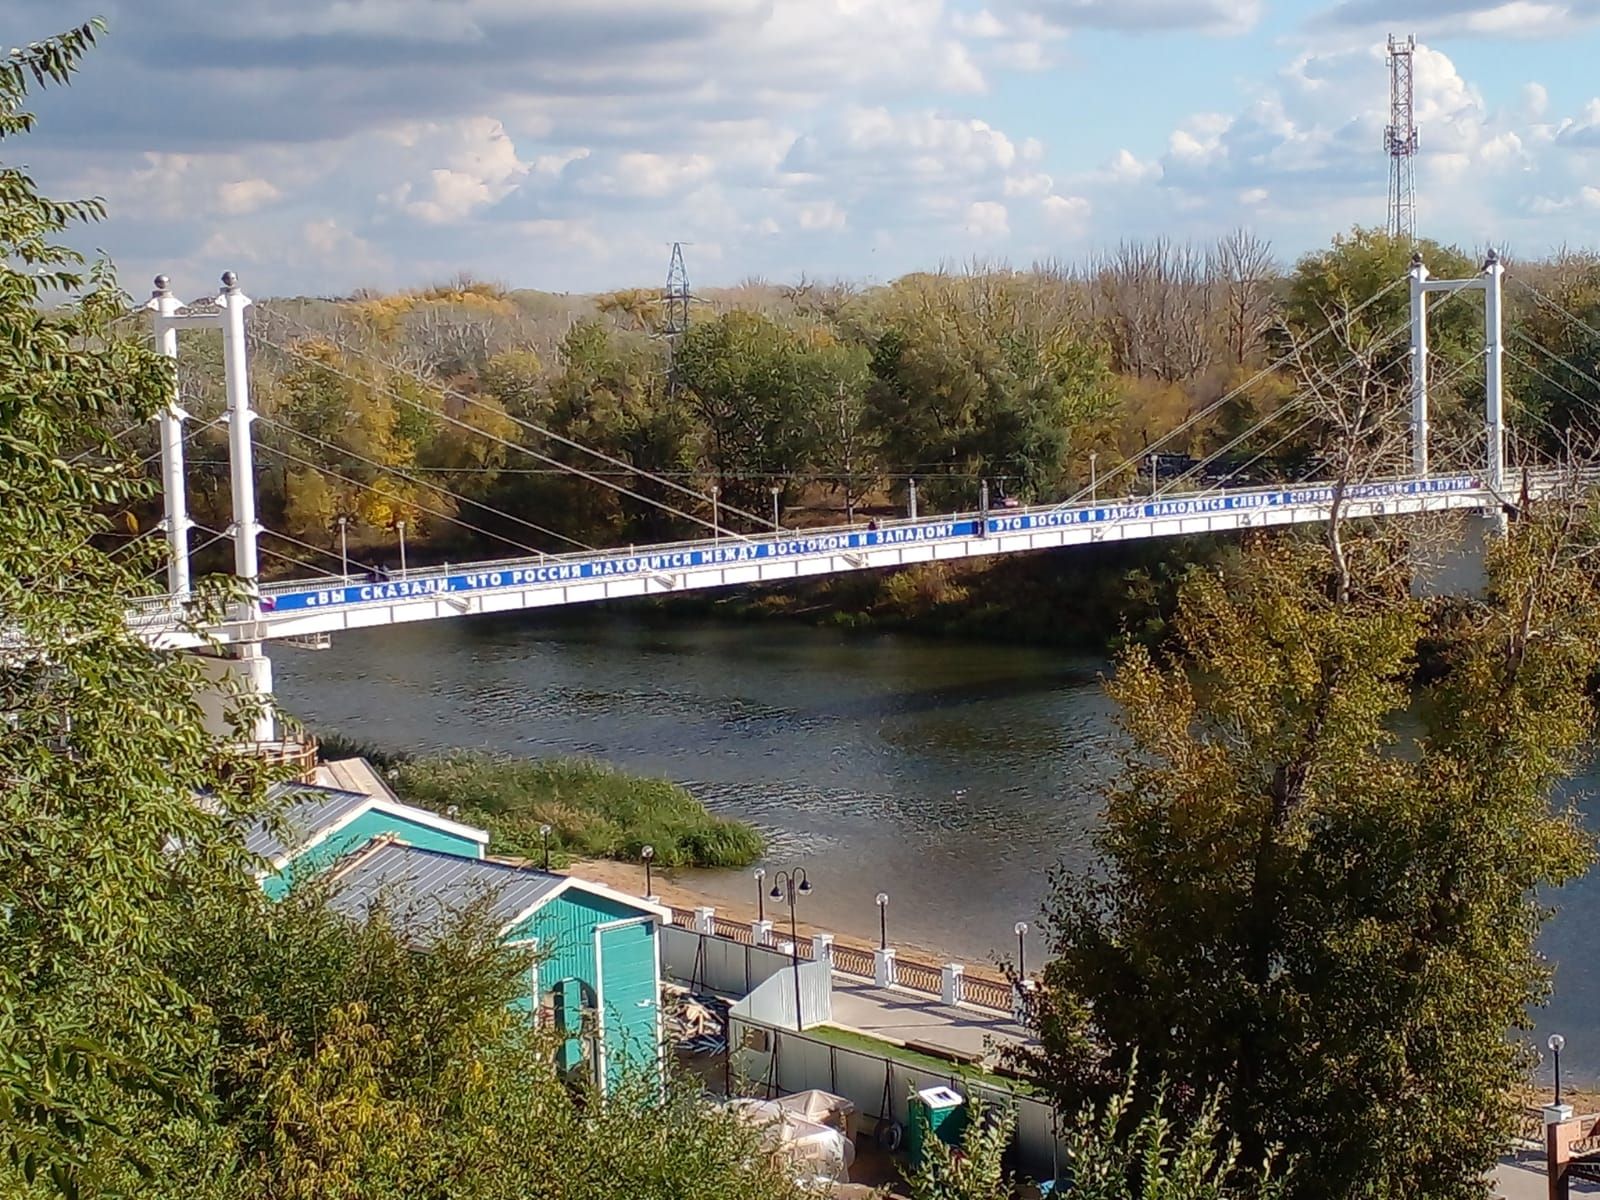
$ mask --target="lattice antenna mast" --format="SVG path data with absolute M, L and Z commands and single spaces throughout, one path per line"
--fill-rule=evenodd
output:
M 675 392 L 678 385 L 676 358 L 678 344 L 689 325 L 691 296 L 681 243 L 673 242 L 666 286 L 662 294 L 663 314 L 662 332 L 669 343 L 669 387 Z
M 1385 147 L 1390 159 L 1387 226 L 1389 235 L 1415 243 L 1416 209 L 1414 159 L 1418 149 L 1418 136 L 1414 121 L 1413 63 L 1415 36 L 1408 36 L 1403 42 L 1391 34 L 1388 40 L 1388 61 L 1390 77 L 1390 120 L 1385 132 Z
M 674 242 L 665 289 L 662 295 L 664 310 L 663 334 L 671 339 L 680 336 L 688 329 L 689 321 L 690 288 L 682 252 L 682 244 Z

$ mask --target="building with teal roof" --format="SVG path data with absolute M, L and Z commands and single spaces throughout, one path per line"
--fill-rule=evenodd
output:
M 297 880 L 320 874 L 329 880 L 329 904 L 354 919 L 364 919 L 380 902 L 418 947 L 425 950 L 447 927 L 452 916 L 473 904 L 487 904 L 507 943 L 532 948 L 536 957 L 521 1006 L 563 1035 L 558 1052 L 562 1069 L 613 1091 L 626 1077 L 660 1078 L 662 1065 L 660 926 L 671 914 L 660 906 L 572 876 L 532 869 L 487 858 L 487 833 L 395 799 L 297 783 L 281 791 L 279 816 L 248 831 L 247 845 L 262 860 L 258 875 L 267 895 L 281 899 Z

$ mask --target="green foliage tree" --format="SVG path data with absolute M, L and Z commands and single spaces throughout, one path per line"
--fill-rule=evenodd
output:
M 1103 875 L 1062 877 L 1049 914 L 1055 950 L 1036 1015 L 1043 1048 L 1035 1063 L 1040 1079 L 1066 1100 L 1111 1089 L 1134 1055 L 1201 1095 L 1226 1087 L 1225 1126 L 1253 1157 L 1275 1143 L 1305 1164 L 1290 1187 L 1296 1197 L 1473 1197 L 1509 1134 L 1528 1049 L 1505 1037 L 1544 996 L 1548 978 L 1533 945 L 1543 915 L 1536 891 L 1571 877 L 1586 865 L 1589 847 L 1572 813 L 1550 811 L 1550 790 L 1572 767 L 1593 716 L 1584 690 L 1597 664 L 1595 584 L 1582 567 L 1594 532 L 1566 507 L 1530 514 L 1492 554 L 1488 599 L 1465 603 L 1435 632 L 1448 648 L 1449 672 L 1423 692 L 1417 736 L 1401 744 L 1393 731 L 1412 710 L 1413 671 L 1428 612 L 1392 581 L 1392 549 L 1368 536 L 1344 542 L 1355 583 L 1339 602 L 1329 551 L 1302 543 L 1258 543 L 1231 584 L 1199 571 L 1184 585 L 1166 658 L 1130 646 L 1111 686 L 1128 740 L 1121 777 L 1107 800 Z
M 767 487 L 805 470 L 818 450 L 818 428 L 812 416 L 850 382 L 846 361 L 836 354 L 820 358 L 816 342 L 759 314 L 735 311 L 693 326 L 680 340 L 673 365 L 690 407 L 705 429 L 704 461 L 731 503 L 759 513 Z
M 15 1196 L 37 1178 L 70 1197 L 148 1153 L 135 1137 L 138 1121 L 185 1090 L 172 1068 L 205 1037 L 191 1020 L 191 999 L 166 964 L 194 935 L 189 913 L 194 894 L 240 876 L 241 851 L 225 834 L 230 821 L 259 802 L 260 772 L 213 742 L 193 698 L 200 677 L 190 659 L 156 652 L 128 631 L 126 602 L 159 558 L 116 532 L 111 518 L 150 496 L 120 443 L 120 422 L 149 420 L 171 394 L 170 364 L 111 326 L 126 304 L 105 266 L 91 267 L 54 239 L 72 224 L 101 216 L 100 203 L 50 201 L 16 166 L 0 165 L 0 841 L 0 1188 Z M 0 64 L 0 141 L 28 132 L 34 120 L 23 108 L 30 86 L 66 83 L 100 28 L 88 25 L 10 53 Z
M 1521 407 L 1526 419 L 1518 422 L 1532 441 L 1550 453 L 1566 453 L 1600 427 L 1600 303 L 1600 256 L 1592 252 L 1563 252 L 1547 265 L 1530 269 L 1532 292 L 1510 290 L 1514 316 L 1512 326 L 1513 340 L 1507 358 L 1510 400 Z
M 1062 481 L 1073 439 L 1111 410 L 1114 399 L 1103 351 L 1066 320 L 1033 320 L 1014 289 L 1002 285 L 962 287 L 960 280 L 903 281 L 885 306 L 884 326 L 874 340 L 869 401 L 887 465 L 897 472 L 917 474 L 931 501 L 974 506 L 977 478 L 1008 479 L 1010 489 L 1029 497 L 1046 493 Z
M 640 1084 L 606 1098 L 557 1074 L 552 1036 L 529 1020 L 530 952 L 502 944 L 482 904 L 445 916 L 424 949 L 415 941 L 414 915 L 380 906 L 359 924 L 334 913 L 326 903 L 328 884 L 311 883 L 276 905 L 259 896 L 196 908 L 203 934 L 176 966 L 216 1032 L 197 1065 L 213 1098 L 208 1122 L 178 1121 L 151 1132 L 161 1146 L 159 1186 L 141 1194 L 195 1200 L 240 1200 L 269 1194 L 300 1200 L 385 1200 L 428 1196 L 499 1200 L 595 1200 L 622 1195 L 711 1200 L 791 1200 L 796 1190 L 757 1149 L 757 1134 L 674 1083 L 665 1091 Z
M 1408 272 L 1414 252 L 1420 254 L 1433 278 L 1464 280 L 1479 277 L 1482 267 L 1456 250 L 1425 239 L 1415 244 L 1377 229 L 1357 227 L 1348 235 L 1336 236 L 1331 246 L 1300 258 L 1288 280 L 1282 318 L 1273 340 L 1276 355 L 1298 347 L 1296 373 L 1301 388 L 1314 384 L 1348 386 L 1352 360 L 1370 363 L 1368 387 L 1399 391 L 1409 386 L 1410 361 Z M 1458 367 L 1470 367 L 1481 357 L 1483 310 L 1479 292 L 1457 296 L 1435 293 L 1428 297 L 1429 338 L 1435 379 L 1430 398 L 1431 438 L 1441 446 L 1468 437 L 1481 428 L 1484 390 L 1481 371 L 1456 372 Z
M 1191 1120 L 1176 1121 L 1165 1114 L 1165 1093 L 1159 1089 L 1149 1105 L 1139 1106 L 1135 1099 L 1133 1074 L 1097 1115 L 1094 1105 L 1085 1105 L 1074 1122 L 1064 1133 L 1066 1194 L 1077 1200 L 1166 1200 L 1172 1196 L 1190 1200 L 1275 1200 L 1284 1195 L 1286 1180 L 1270 1154 L 1258 1163 L 1242 1163 L 1239 1142 L 1224 1133 L 1219 1095 L 1201 1104 Z
M 1238 1142 L 1224 1134 L 1218 1098 L 1202 1103 L 1190 1119 L 1179 1122 L 1166 1114 L 1166 1094 L 1160 1089 L 1142 1105 L 1136 1102 L 1134 1071 L 1102 1108 L 1086 1103 L 1060 1133 L 1064 1153 L 1055 1185 L 1060 1194 L 1076 1200 L 1276 1200 L 1284 1194 L 1285 1178 L 1270 1155 L 1258 1163 L 1244 1164 Z M 963 1136 L 958 1153 L 924 1130 L 924 1155 L 906 1179 L 912 1200 L 1010 1200 L 1019 1185 L 1004 1161 L 1015 1131 L 1016 1115 L 1011 1109 L 980 1109 Z

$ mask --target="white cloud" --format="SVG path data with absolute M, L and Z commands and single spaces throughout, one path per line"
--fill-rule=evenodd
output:
M 276 199 L 282 194 L 277 187 L 265 179 L 252 178 L 226 182 L 219 186 L 217 196 L 217 204 L 223 213 L 242 214 L 253 212 Z
M 967 233 L 979 239 L 997 239 L 1008 235 L 1010 231 L 1008 210 L 1004 204 L 994 201 L 978 201 L 967 205 L 964 227 Z
M 1006 176 L 1002 188 L 1003 194 L 1007 197 L 1026 197 L 1043 196 L 1049 193 L 1053 185 L 1052 177 L 1047 174 L 1037 173 L 1031 174 Z
M 1112 29 L 1128 32 L 1148 32 L 1179 29 L 1228 34 L 1244 32 L 1254 27 L 1261 17 L 1262 5 L 1259 0 L 1010 0 L 1011 4 L 1022 11 L 1064 29 Z
M 1600 9 L 1589 0 L 1343 0 L 1312 19 L 1314 28 L 1397 29 L 1415 30 L 1420 36 L 1438 38 L 1467 35 L 1537 39 L 1559 37 L 1594 27 L 1600 20 Z
M 1074 234 L 1081 234 L 1086 229 L 1092 210 L 1091 202 L 1082 196 L 1066 196 L 1051 194 L 1042 199 L 1041 207 L 1048 225 L 1058 231 L 1068 231 Z
M 838 231 L 846 228 L 847 214 L 839 205 L 829 199 L 823 201 L 802 205 L 797 214 L 797 221 L 800 228 L 806 231 Z

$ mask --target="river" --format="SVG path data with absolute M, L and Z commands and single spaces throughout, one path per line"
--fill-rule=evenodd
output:
M 1014 923 L 1036 920 L 1052 866 L 1087 864 L 1114 733 L 1100 679 L 1107 663 L 1042 649 L 830 631 L 792 623 L 643 622 L 616 610 L 539 619 L 444 621 L 340 635 L 328 651 L 273 650 L 280 702 L 310 725 L 397 749 L 483 748 L 522 755 L 581 754 L 683 783 L 711 808 L 755 823 L 769 837 L 768 869 L 803 865 L 813 885 L 801 919 L 866 937 L 877 934 L 876 893 L 887 892 L 890 943 L 932 949 L 978 963 L 1015 952 Z M 1566 1064 L 1591 1083 L 1600 1071 L 1600 1018 L 1588 923 L 1600 909 L 1600 870 L 1551 897 L 1558 910 L 1541 946 L 1558 967 L 1555 997 L 1536 1019 L 1538 1040 L 1556 1028 L 1567 1036 Z M 679 875 L 715 902 L 753 908 L 756 888 L 748 872 L 684 872 Z M 1042 952 L 1035 928 L 1026 937 L 1030 960 Z M 1592 769 L 1573 788 L 1592 789 L 1598 777 Z

